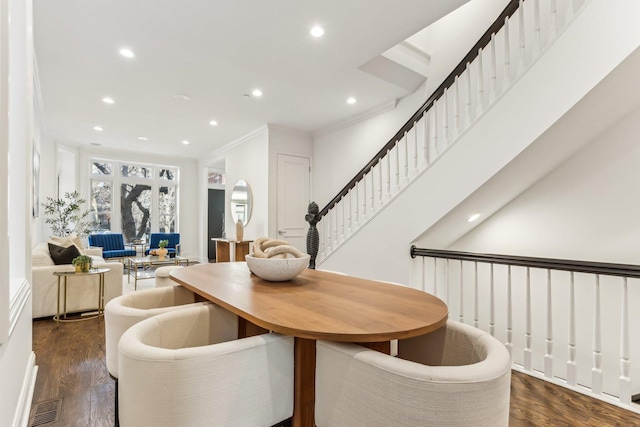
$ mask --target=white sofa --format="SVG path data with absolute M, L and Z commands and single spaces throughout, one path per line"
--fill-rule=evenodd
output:
M 49 255 L 48 243 L 41 243 L 32 248 L 32 282 L 33 318 L 47 317 L 57 314 L 57 277 L 53 273 L 57 271 L 74 271 L 74 266 L 70 264 L 56 265 Z M 87 311 L 97 309 L 98 293 L 98 275 L 68 279 L 67 306 L 67 313 Z M 119 262 L 106 262 L 101 255 L 101 248 L 84 249 L 85 254 L 93 257 L 93 267 L 110 268 L 109 272 L 105 273 L 105 287 L 104 296 L 105 304 L 112 299 L 122 294 L 123 282 L 123 264 Z

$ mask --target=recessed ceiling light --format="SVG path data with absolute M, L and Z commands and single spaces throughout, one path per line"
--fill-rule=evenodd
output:
M 110 104 L 114 104 L 114 100 L 112 98 L 108 97 L 104 97 L 103 99 L 102 97 L 102 101 L 105 103 Z
M 185 94 L 176 94 L 175 93 L 174 98 L 179 99 L 186 101 L 190 101 L 191 100 L 190 96 L 189 96 Z
M 188 140 L 184 140 L 183 139 L 182 144 L 187 145 L 191 144 L 190 143 Z
M 138 136 L 137 139 L 142 141 L 146 141 L 150 138 L 142 136 Z
M 100 126 L 95 126 L 92 128 L 96 131 L 103 131 L 104 129 Z
M 475 213 L 469 217 L 467 221 L 469 222 L 473 222 L 477 220 L 481 215 L 480 213 Z
M 323 28 L 319 26 L 315 26 L 310 30 L 310 34 L 314 37 L 321 37 L 323 36 L 325 32 Z
M 123 48 L 119 50 L 119 53 L 123 56 L 127 58 L 134 58 L 135 56 L 135 54 L 130 49 L 126 48 Z
M 218 124 L 219 123 L 215 120 L 212 120 L 208 123 L 212 126 L 217 126 Z
M 355 98 L 354 97 L 350 97 L 345 101 L 349 104 L 355 104 L 357 102 Z
M 252 95 L 256 97 L 261 97 L 263 94 L 261 90 L 259 89 L 255 89 L 252 91 Z

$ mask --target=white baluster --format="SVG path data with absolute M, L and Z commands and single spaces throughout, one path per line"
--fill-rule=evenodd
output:
M 426 277 L 427 273 L 426 264 L 426 258 L 428 257 L 421 257 L 422 259 L 422 277 L 421 290 L 424 292 L 426 292 Z
M 512 310 L 512 269 L 510 265 L 508 267 L 507 292 L 507 341 L 505 345 L 511 357 L 513 358 L 513 333 Z
M 334 222 L 334 240 L 333 249 L 337 248 L 338 244 L 338 227 L 339 229 L 338 222 L 338 208 L 337 203 L 332 210 L 333 210 Z
M 441 99 L 443 100 L 443 111 L 442 115 L 443 125 L 443 138 L 444 146 L 447 147 L 450 141 L 449 136 L 449 123 L 448 119 L 449 115 L 448 104 L 448 90 L 449 89 L 445 88 L 444 93 Z
M 526 272 L 526 311 L 525 338 L 524 361 L 524 367 L 526 371 L 532 371 L 532 323 L 531 300 L 531 290 L 530 269 L 531 268 L 527 267 Z
M 378 163 L 379 167 L 379 189 L 378 187 L 379 199 L 378 197 L 379 206 L 383 206 L 383 194 L 382 196 L 383 188 L 383 170 L 382 159 L 380 159 Z M 387 154 L 388 156 L 388 151 Z
M 478 281 L 478 266 L 477 262 L 474 262 L 474 327 L 479 329 L 479 302 Z
M 433 113 L 432 139 L 433 143 L 433 152 L 432 150 L 433 155 L 432 160 L 438 157 L 440 151 L 438 147 L 439 140 L 438 135 L 438 121 L 437 119 L 438 115 L 438 111 L 437 102 L 434 102 L 432 107 Z
M 549 33 L 548 42 L 551 42 L 555 36 L 557 32 L 557 9 L 556 0 L 550 0 L 549 10 L 550 14 L 550 18 Z
M 415 122 L 413 130 L 414 130 L 413 134 L 414 148 L 414 176 L 417 176 L 419 172 L 418 159 L 418 122 Z
M 460 323 L 464 323 L 464 303 L 463 280 L 463 261 L 461 260 L 459 264 L 460 265 L 459 276 L 459 321 Z
M 471 77 L 470 64 L 471 63 L 467 62 L 465 71 L 466 75 L 465 96 L 465 121 L 464 125 L 465 129 L 470 126 L 473 119 L 472 112 L 472 102 L 471 81 Z
M 534 12 L 534 33 L 532 49 L 532 58 L 534 58 L 538 55 L 540 51 L 541 41 L 541 30 L 540 13 L 540 9 L 539 0 L 534 0 L 533 4 Z
M 396 141 L 395 150 L 395 158 L 396 162 L 395 167 L 395 189 L 396 193 L 399 191 L 400 187 L 400 141 Z
M 476 106 L 477 112 L 476 117 L 478 117 L 482 112 L 484 108 L 484 87 L 483 76 L 482 53 L 482 47 L 478 51 L 477 63 L 478 69 L 478 86 L 477 93 L 478 91 Z
M 490 265 L 490 325 L 489 329 L 492 336 L 495 336 L 495 300 L 494 277 L 494 265 L 492 262 Z
M 342 243 L 345 239 L 345 234 L 346 214 L 346 203 L 343 196 L 340 200 L 339 203 L 342 209 L 341 222 L 340 236 L 340 240 Z
M 519 74 L 524 71 L 525 63 L 525 39 L 524 16 L 524 0 L 520 0 L 519 4 L 520 3 L 518 11 L 519 25 L 519 38 L 518 42 L 519 50 L 519 56 L 518 60 L 517 73 Z
M 569 310 L 568 342 L 568 350 L 569 358 L 567 362 L 567 383 L 570 385 L 575 386 L 577 382 L 576 346 L 576 323 L 575 300 L 575 278 L 574 272 L 571 272 L 570 279 Z
M 429 110 L 423 115 L 424 123 L 424 129 L 423 152 L 423 160 L 425 167 L 430 163 L 429 143 L 430 139 L 430 112 Z
M 387 182 L 386 180 L 387 186 L 387 199 L 388 201 L 391 197 L 391 158 L 390 160 L 391 155 L 391 151 L 389 149 L 386 154 L 387 166 Z
M 373 177 L 373 167 L 372 167 L 367 174 L 364 175 L 362 181 L 362 190 L 363 198 L 362 196 L 363 201 L 362 206 L 362 220 L 363 224 L 366 220 L 367 216 L 367 180 L 369 176 Z
M 437 260 L 439 259 L 434 257 L 433 260 L 434 260 L 433 277 L 433 295 L 437 297 L 438 292 L 437 291 Z
M 490 44 L 490 49 L 491 55 L 490 59 L 491 71 L 490 82 L 489 103 L 492 103 L 496 98 L 497 87 L 496 56 L 496 51 L 495 34 L 492 34 L 489 44 Z
M 603 375 L 602 368 L 601 341 L 601 329 L 600 306 L 600 276 L 596 274 L 596 281 L 594 295 L 594 317 L 593 340 L 593 356 L 592 379 L 592 392 L 598 395 L 602 394 Z
M 375 177 L 372 169 L 371 180 L 371 186 L 370 209 L 373 215 L 375 211 Z M 378 189 L 380 200 L 382 197 L 382 162 L 378 160 L 378 169 L 380 173 L 379 184 L 379 189 Z
M 405 186 L 409 181 L 409 148 L 408 133 L 406 132 L 405 131 L 403 139 L 404 143 L 404 174 Z
M 449 279 L 449 275 L 450 259 L 446 259 L 445 266 L 445 304 L 449 304 L 450 297 L 449 286 L 450 288 Z
M 547 327 L 545 343 L 546 341 L 546 353 L 544 356 L 544 373 L 547 378 L 553 378 L 553 336 L 552 303 L 551 274 L 551 270 L 547 270 L 547 319 Z
M 348 211 L 347 215 L 348 227 L 348 235 L 352 234 L 353 227 L 352 210 L 353 206 L 352 205 L 352 201 L 353 197 L 352 190 L 348 190 L 350 191 L 347 193 L 348 201 Z M 347 207 L 345 202 L 345 208 Z
M 503 86 L 503 90 L 506 90 L 510 84 L 510 75 L 511 71 L 510 56 L 510 45 L 509 18 L 505 18 L 503 30 L 504 34 L 504 69 Z
M 325 231 L 328 220 L 327 216 L 325 215 L 320 223 L 320 227 L 318 227 L 319 234 L 320 248 L 319 253 L 320 259 L 324 258 L 326 255 L 326 247 L 325 238 L 326 234 Z
M 357 182 L 354 188 L 355 197 L 354 216 L 354 220 L 355 228 L 357 228 L 359 223 L 359 188 L 360 184 L 364 182 L 366 178 L 366 175 L 363 175 L 361 181 Z
M 460 123 L 459 100 L 459 77 L 456 75 L 453 87 L 453 140 L 457 139 L 460 133 Z
M 619 399 L 621 403 L 629 405 L 631 404 L 631 396 L 632 394 L 630 372 L 631 364 L 630 360 L 629 331 L 628 306 L 628 280 L 624 276 L 621 302 L 620 349 L 620 356 Z
M 566 7 L 564 23 L 566 25 L 571 19 L 574 13 L 574 7 L 573 0 L 567 0 L 566 3 Z

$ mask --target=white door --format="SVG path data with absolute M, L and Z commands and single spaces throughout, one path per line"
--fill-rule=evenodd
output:
M 308 224 L 305 220 L 305 216 L 310 199 L 310 158 L 282 154 L 278 154 L 277 185 L 277 226 L 278 238 L 286 240 L 293 246 L 306 253 L 306 235 Z

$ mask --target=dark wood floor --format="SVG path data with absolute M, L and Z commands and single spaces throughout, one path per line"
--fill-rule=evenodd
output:
M 51 319 L 33 321 L 33 345 L 39 370 L 33 400 L 35 410 L 48 407 L 40 403 L 62 398 L 58 422 L 39 425 L 48 426 L 94 427 L 114 425 L 114 383 L 110 378 L 105 365 L 104 321 L 100 319 L 64 324 L 57 328 Z M 640 426 L 640 416 L 617 407 L 529 376 L 513 371 L 510 417 L 510 426 L 584 426 L 588 427 L 617 426 Z

